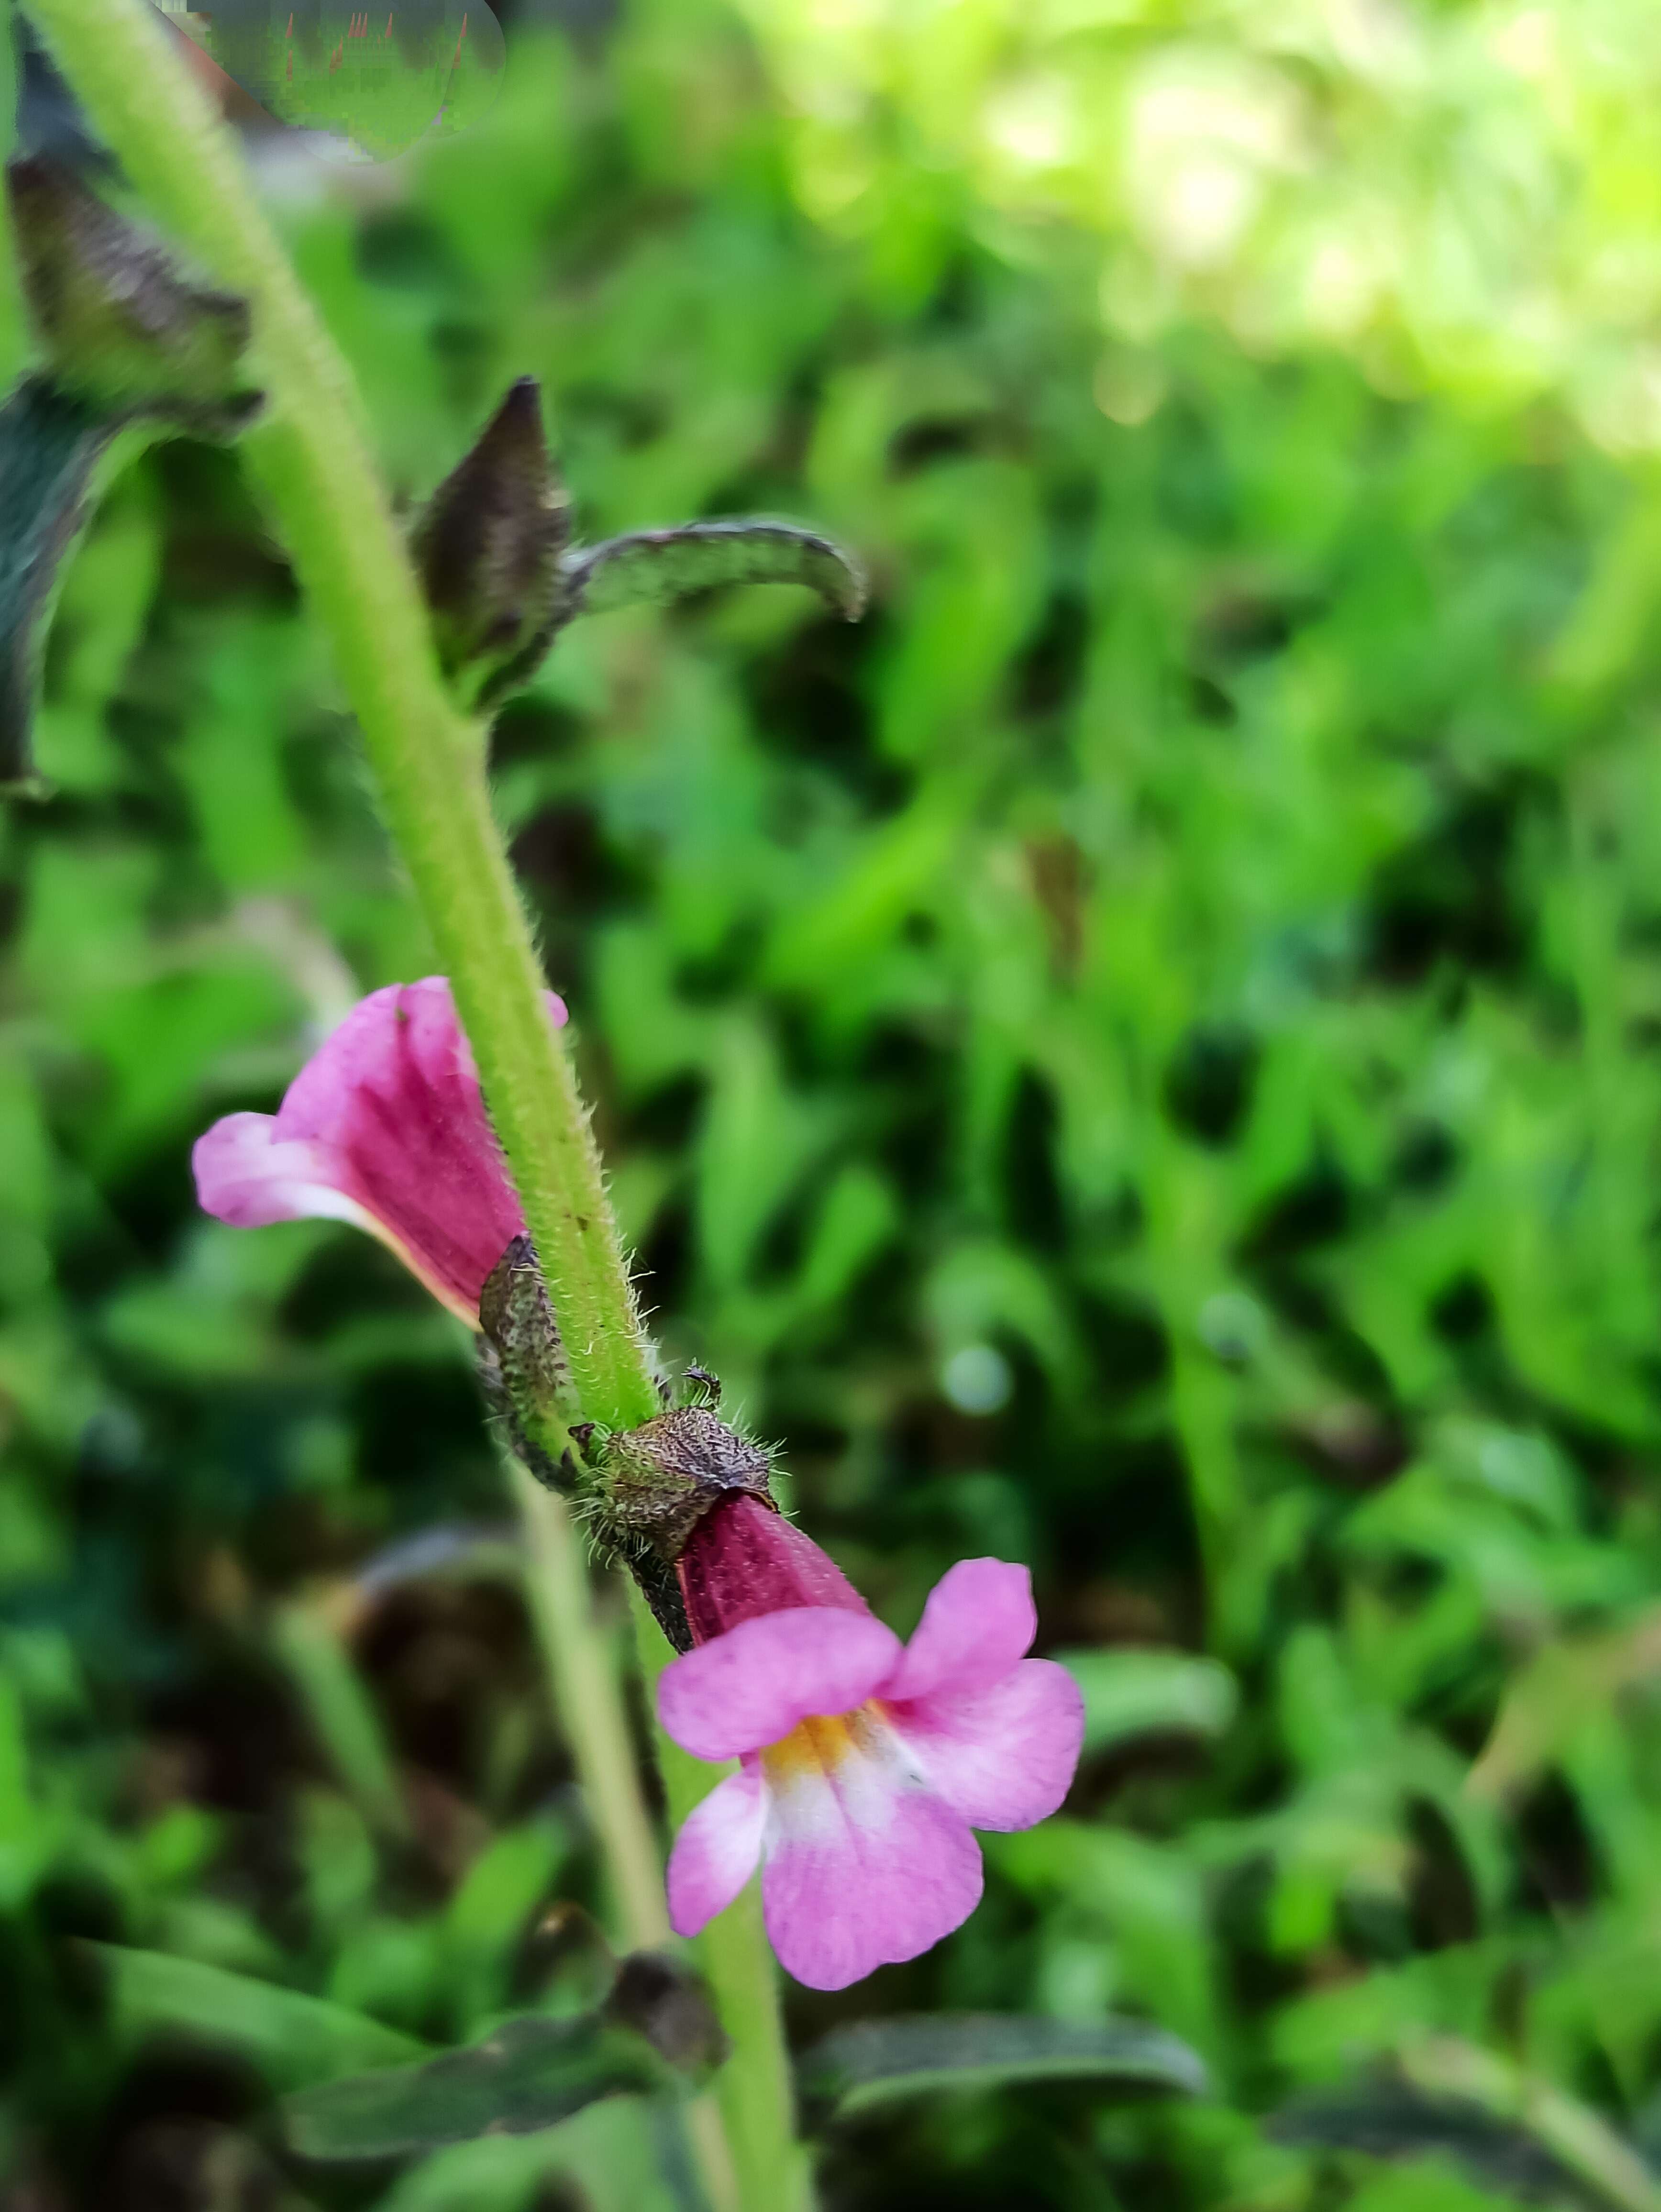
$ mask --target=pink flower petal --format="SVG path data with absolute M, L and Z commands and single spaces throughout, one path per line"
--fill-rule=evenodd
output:
M 1027 1569 L 987 1557 L 959 1562 L 950 1569 L 934 1589 L 897 1671 L 881 1693 L 889 1702 L 912 1699 L 943 1692 L 964 1692 L 988 1687 L 1008 1674 L 1030 1648 L 1037 1627 Z
M 1005 1832 L 1029 1827 L 1055 1812 L 1067 1796 L 1082 1747 L 1084 1705 L 1078 1686 L 1063 1668 L 1051 1662 L 1027 1659 L 991 1687 L 963 1694 L 946 1692 L 896 1706 L 883 1699 L 884 1714 L 927 1785 L 973 1827 Z
M 724 1498 L 697 1522 L 678 1563 L 677 1571 L 688 1624 L 695 1644 L 708 1643 L 747 1620 L 782 1610 L 827 1606 L 867 1613 L 867 1604 L 830 1559 L 799 1528 L 755 1498 L 741 1494 Z
M 275 1139 L 273 1116 L 246 1111 L 221 1118 L 197 1141 L 192 1158 L 199 1200 L 204 1210 L 235 1227 L 254 1227 L 302 1218 L 339 1218 L 368 1229 L 374 1226 L 362 1206 L 329 1180 L 337 1170 L 328 1149 L 306 1139 Z
M 757 1864 L 761 1851 L 766 1804 L 759 1764 L 751 1760 L 741 1771 L 723 1780 L 687 1817 L 673 1845 L 666 1873 L 666 1893 L 672 1926 L 678 1936 L 693 1936 L 739 1895 Z
M 962 1817 L 911 1779 L 887 1730 L 861 1716 L 851 1729 L 843 1723 L 806 1723 L 798 1738 L 764 1760 L 770 1798 L 762 1887 L 766 1932 L 781 1962 L 796 1979 L 815 1989 L 838 1990 L 886 1964 L 916 1957 L 963 1923 L 979 1901 L 983 1880 L 980 1850 Z
M 359 1004 L 301 1069 L 274 1116 L 240 1114 L 218 1122 L 198 1141 L 192 1158 L 204 1209 L 239 1226 L 309 1216 L 350 1219 L 380 1237 L 444 1304 L 474 1327 L 483 1283 L 525 1223 L 482 1103 L 476 1072 L 444 977 L 377 990 Z M 566 1018 L 563 1004 L 548 994 L 550 1017 L 557 1024 Z
M 798 1607 L 750 1620 L 672 1662 L 659 1680 L 657 1708 L 663 1728 L 683 1748 L 705 1759 L 720 1760 L 776 1743 L 807 1716 L 842 1714 L 859 1705 L 894 1668 L 901 1648 L 892 1632 L 867 1613 L 830 1607 Z

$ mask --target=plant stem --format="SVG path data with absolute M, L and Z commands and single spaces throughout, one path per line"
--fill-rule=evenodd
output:
M 733 2049 L 717 2077 L 716 2087 L 743 2204 L 776 2212 L 808 2212 L 814 2197 L 806 2151 L 794 2138 L 793 2089 L 779 2005 L 776 1974 L 762 1920 L 758 1885 L 752 1880 L 735 1902 L 709 1923 L 698 1941 L 699 1961 Z M 721 1776 L 660 1732 L 657 1737 L 660 1768 L 671 1821 L 677 1828 Z M 642 1597 L 630 1586 L 641 1672 L 650 1692 L 671 1656 Z
M 1411 2082 L 1435 2096 L 1463 2096 L 1532 2134 L 1591 2192 L 1619 2212 L 1661 2212 L 1661 2185 L 1645 2160 L 1592 2108 L 1500 2056 L 1451 2034 L 1408 2037 L 1397 2048 L 1396 2058 Z
M 231 142 L 180 60 L 161 18 L 141 0 L 31 0 L 31 10 L 88 114 L 157 216 L 254 309 L 255 369 L 269 404 L 244 447 L 286 539 L 301 585 L 331 638 L 379 786 L 381 805 L 447 975 L 551 1294 L 585 1413 L 608 1426 L 633 1427 L 658 1412 L 659 1402 L 621 1244 L 568 1051 L 542 1010 L 540 968 L 490 805 L 482 737 L 444 690 L 418 586 L 369 452 L 351 379 L 259 204 Z M 772 1964 L 751 1899 L 715 1923 L 699 1953 L 734 2051 L 717 2082 L 745 2212 L 780 2212 L 804 2202 L 806 2161 L 796 2144 Z M 678 1817 L 709 1786 L 709 1771 L 663 1747 L 672 1811 Z M 654 1632 L 643 1639 L 648 1683 L 668 1656 Z M 720 2197 L 719 2160 L 706 2160 L 706 2181 Z
M 291 269 L 228 136 L 176 57 L 161 18 L 139 0 L 41 0 L 32 10 L 89 114 L 149 205 L 218 279 L 252 301 L 255 317 L 254 374 L 267 395 L 267 410 L 241 444 L 283 529 L 300 580 L 330 636 L 377 779 L 381 805 L 449 978 L 545 1274 L 557 1291 L 562 1330 L 587 1417 L 616 1426 L 635 1426 L 659 1407 L 613 1218 L 568 1052 L 540 1010 L 540 969 L 490 810 L 479 730 L 452 702 L 442 683 L 418 586 L 366 441 L 350 374 Z
M 527 1579 L 529 1595 L 556 1704 L 570 1742 L 577 1773 L 600 1846 L 621 1940 L 629 1950 L 661 1947 L 671 1936 L 658 1849 L 642 1796 L 620 1686 L 593 1607 L 579 1534 L 565 1501 L 538 1483 L 517 1459 L 502 1454 L 535 1571 Z M 734 2160 L 719 2103 L 706 2094 L 687 2107 L 688 2130 L 713 2212 L 729 2212 L 740 2203 Z M 663 1645 L 648 1613 L 646 1623 L 655 1644 Z
M 660 1947 L 671 1936 L 659 1854 L 640 1789 L 621 1692 L 593 1606 L 591 1589 L 577 1531 L 563 1499 L 541 1485 L 509 1455 L 509 1480 L 535 1569 L 527 1579 L 532 1607 L 559 1711 L 605 1863 L 603 1873 L 613 1899 L 618 1932 L 629 1949 Z

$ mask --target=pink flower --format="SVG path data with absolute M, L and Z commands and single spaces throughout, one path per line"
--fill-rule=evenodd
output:
M 877 1620 L 830 1560 L 793 1525 L 747 1496 L 719 1503 L 696 1528 L 678 1569 L 695 1649 L 669 1664 L 659 1684 L 659 1713 L 666 1733 L 697 1757 L 742 1762 L 690 1815 L 676 1841 L 666 1876 L 671 1917 L 677 1932 L 690 1936 L 736 1898 L 759 1862 L 768 1936 L 785 1968 L 807 1986 L 838 1990 L 886 1964 L 915 1958 L 961 1923 L 979 1902 L 983 1869 L 971 1827 L 1007 1832 L 1031 1826 L 1058 1808 L 1070 1784 L 1082 1742 L 1083 1701 L 1071 1677 L 1056 1663 L 1025 1658 L 1037 1626 L 1027 1571 L 989 1558 L 959 1562 L 938 1583 L 908 1647 Z
M 477 1329 L 480 1291 L 525 1221 L 484 1109 L 476 1071 L 445 978 L 431 976 L 412 984 L 387 986 L 362 1000 L 295 1076 L 275 1116 L 242 1112 L 217 1121 L 197 1143 L 192 1158 L 199 1201 L 208 1212 L 238 1227 L 314 1216 L 350 1221 L 381 1239 L 445 1305 Z M 563 1001 L 548 993 L 549 1016 L 557 1025 L 567 1018 Z

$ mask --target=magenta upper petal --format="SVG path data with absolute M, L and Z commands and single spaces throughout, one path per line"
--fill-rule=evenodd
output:
M 761 1852 L 766 1805 L 759 1765 L 752 1760 L 739 1772 L 725 1779 L 690 1814 L 675 1841 L 666 1872 L 666 1893 L 672 1926 L 677 1935 L 691 1937 L 737 1897 L 757 1864 Z
M 484 1109 L 473 1063 L 444 977 L 377 990 L 360 1003 L 301 1070 L 274 1116 L 238 1114 L 215 1124 L 198 1143 L 193 1157 L 200 1203 L 210 1212 L 240 1226 L 315 1215 L 354 1220 L 388 1243 L 441 1301 L 474 1326 L 482 1285 L 525 1222 Z M 563 1022 L 564 1006 L 550 993 L 550 1018 Z
M 776 1612 L 750 1620 L 672 1662 L 659 1680 L 658 1707 L 661 1724 L 674 1741 L 697 1757 L 718 1761 L 776 1743 L 807 1716 L 843 1714 L 860 1705 L 894 1668 L 901 1651 L 897 1638 L 870 1613 L 831 1607 L 801 1607 Z
M 885 1717 L 926 1784 L 974 1827 L 1006 1832 L 1029 1827 L 1056 1812 L 1068 1794 L 1082 1747 L 1085 1712 L 1080 1688 L 1064 1668 L 1049 1661 L 1025 1660 L 995 1686 L 966 1693 L 942 1693 L 900 1705 L 884 1704 Z
M 866 1747 L 831 1765 L 798 1771 L 771 1794 L 762 1883 L 764 1917 L 770 1940 L 781 1962 L 796 1979 L 815 1989 L 840 1990 L 887 1963 L 915 1958 L 962 1923 L 979 1901 L 984 1879 L 980 1851 L 962 1816 L 908 1777 L 899 1761 L 882 1756 L 877 1731 L 865 1731 Z
M 1031 1647 L 1037 1626 L 1027 1569 L 988 1557 L 959 1562 L 948 1571 L 931 1594 L 899 1668 L 881 1694 L 888 1700 L 912 1699 L 945 1691 L 968 1692 L 989 1686 L 1008 1674 Z
M 867 1613 L 866 1603 L 831 1559 L 800 1529 L 772 1508 L 745 1494 L 734 1494 L 720 1500 L 694 1527 L 678 1563 L 677 1572 L 689 1628 L 695 1643 L 708 1643 L 749 1619 L 786 1609 L 830 1607 Z

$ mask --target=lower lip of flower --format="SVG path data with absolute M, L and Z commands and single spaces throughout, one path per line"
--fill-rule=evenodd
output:
M 887 1711 L 880 1700 L 873 1698 L 842 1715 L 809 1716 L 760 1754 L 764 1781 L 775 1800 L 792 1802 L 795 1820 L 820 1819 L 834 1805 L 859 1827 L 885 1826 L 895 1791 L 916 1780 L 888 1723 Z
M 800 1722 L 789 1734 L 761 1753 L 764 1774 L 770 1787 L 776 1791 L 787 1790 L 793 1783 L 830 1778 L 860 1750 L 862 1714 L 855 1712 L 835 1716 L 811 1716 Z

